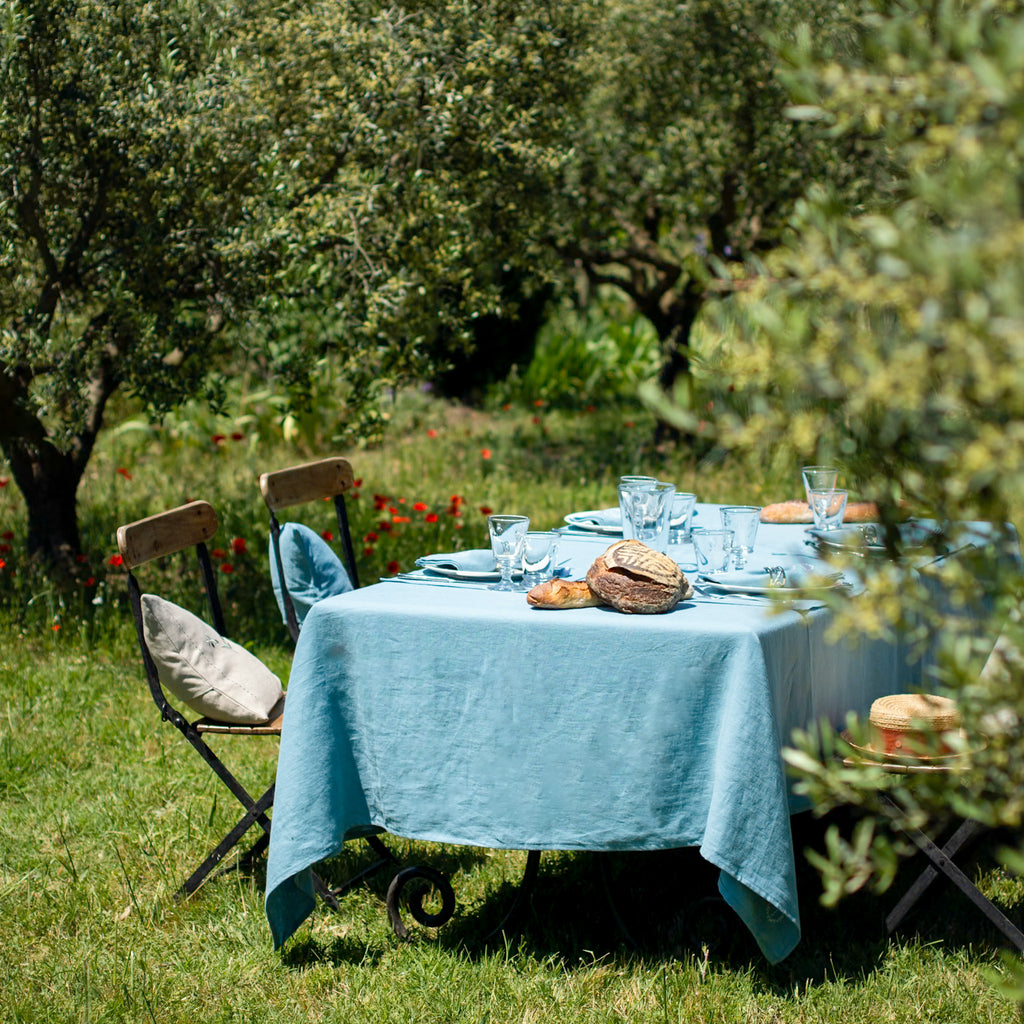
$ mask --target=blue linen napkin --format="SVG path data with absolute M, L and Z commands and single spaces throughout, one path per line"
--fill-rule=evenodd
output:
M 491 549 L 471 549 L 463 551 L 448 553 L 438 553 L 425 556 L 417 559 L 415 564 L 423 568 L 430 568 L 434 567 L 466 572 L 496 572 L 496 563 Z

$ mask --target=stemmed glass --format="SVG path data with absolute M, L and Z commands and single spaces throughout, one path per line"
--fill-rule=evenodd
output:
M 491 585 L 490 590 L 511 592 L 517 589 L 512 582 L 512 574 L 514 566 L 521 562 L 526 536 L 529 526 L 529 517 L 516 515 L 492 515 L 487 518 L 492 551 L 501 576 L 500 582 Z

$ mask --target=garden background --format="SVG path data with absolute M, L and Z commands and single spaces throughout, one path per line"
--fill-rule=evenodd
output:
M 630 0 L 504 5 L 132 2 L 0 2 L 0 613 L 4 639 L 0 665 L 0 1020 L 616 1020 L 1010 1020 L 1022 990 L 1019 966 L 956 900 L 937 899 L 916 920 L 921 934 L 884 940 L 880 920 L 897 893 L 874 890 L 894 861 L 886 830 L 852 833 L 849 805 L 872 800 L 824 767 L 807 780 L 829 815 L 795 822 L 798 844 L 828 850 L 826 877 L 838 905 L 820 906 L 818 875 L 801 863 L 805 939 L 794 956 L 768 968 L 737 930 L 713 946 L 666 909 L 649 860 L 616 856 L 612 876 L 651 941 L 639 954 L 625 945 L 601 898 L 592 856 L 546 857 L 532 917 L 509 944 L 482 945 L 522 866 L 516 854 L 403 845 L 402 852 L 449 869 L 462 905 L 452 926 L 399 943 L 388 931 L 377 881 L 348 896 L 339 915 L 319 912 L 281 956 L 270 951 L 259 872 L 220 875 L 184 904 L 172 892 L 231 817 L 208 772 L 159 721 L 145 690 L 113 538 L 117 525 L 198 496 L 221 516 L 214 550 L 231 629 L 286 680 L 291 652 L 270 591 L 259 473 L 332 453 L 350 457 L 359 481 L 351 506 L 363 580 L 408 568 L 419 553 L 485 545 L 487 510 L 526 512 L 537 527 L 557 526 L 565 512 L 611 504 L 620 473 L 650 471 L 710 501 L 791 499 L 802 461 L 837 460 L 858 496 L 877 500 L 887 523 L 906 513 L 1021 522 L 1024 509 L 1024 289 L 1021 282 L 1024 13 L 1012 2 L 803 4 L 732 0 L 672 5 Z M 950 621 L 928 621 L 951 641 L 941 686 L 963 698 L 969 724 L 997 707 L 1014 724 L 985 751 L 976 786 L 898 796 L 908 817 L 953 806 L 1000 829 L 970 865 L 985 889 L 1019 921 L 1018 861 L 1000 847 L 1020 847 L 1021 695 L 1014 667 L 981 688 L 975 663 L 999 630 L 1020 648 L 1019 578 L 988 580 L 992 628 L 964 637 Z M 848 627 L 888 630 L 930 606 L 896 570 L 875 580 L 873 620 Z M 658 863 L 689 899 L 714 885 L 683 850 Z M 170 575 L 153 588 L 190 605 L 197 592 Z M 240 752 L 253 775 L 273 769 L 272 755 Z M 979 583 L 963 573 L 944 582 L 971 601 Z M 341 876 L 361 855 L 352 849 L 328 869 Z

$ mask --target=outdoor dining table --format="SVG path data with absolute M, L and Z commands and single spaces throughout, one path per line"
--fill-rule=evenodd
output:
M 625 615 L 603 606 L 554 611 L 531 608 L 523 596 L 438 576 L 434 582 L 385 581 L 316 604 L 306 618 L 296 647 L 284 715 L 266 885 L 266 913 L 276 948 L 288 939 L 316 906 L 311 866 L 339 852 L 345 841 L 381 830 L 407 839 L 499 849 L 587 851 L 635 851 L 693 847 L 720 869 L 719 889 L 772 963 L 788 956 L 800 939 L 800 920 L 790 813 L 797 808 L 780 753 L 793 731 L 824 719 L 841 726 L 850 710 L 866 715 L 874 698 L 920 686 L 924 665 L 902 640 L 862 639 L 852 645 L 829 639 L 830 609 L 809 599 L 782 611 L 770 601 L 737 594 L 698 593 L 665 615 Z M 810 555 L 804 526 L 761 524 L 752 559 L 799 560 Z M 577 579 L 614 538 L 568 532 L 562 538 L 558 556 Z M 698 505 L 698 521 L 715 524 L 717 506 Z M 694 557 L 690 545 L 668 549 L 684 565 Z

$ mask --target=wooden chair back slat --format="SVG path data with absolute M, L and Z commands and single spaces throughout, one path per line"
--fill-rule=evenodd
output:
M 207 501 L 198 500 L 120 527 L 117 531 L 118 549 L 126 568 L 132 569 L 151 560 L 207 541 L 215 534 L 218 524 L 216 512 Z
M 321 498 L 327 498 L 342 494 L 353 486 L 354 474 L 350 463 L 342 457 L 332 457 L 297 466 L 262 474 L 259 481 L 261 492 L 269 509 L 275 511 Z

